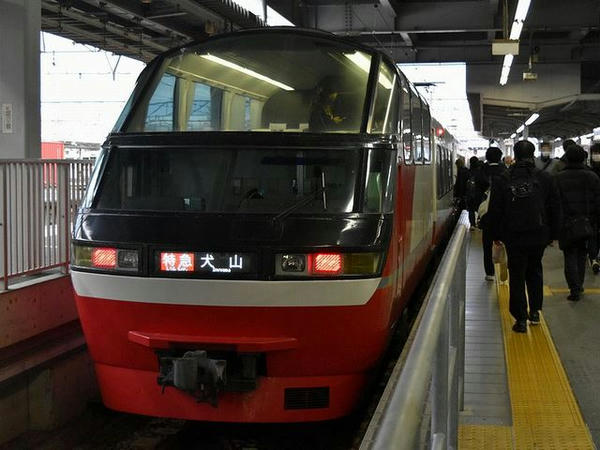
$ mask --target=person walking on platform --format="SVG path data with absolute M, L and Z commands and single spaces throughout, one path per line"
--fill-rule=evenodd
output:
M 466 196 L 467 184 L 469 177 L 469 170 L 465 166 L 465 162 L 463 157 L 458 157 L 455 163 L 457 170 L 457 174 L 455 182 L 453 189 L 453 196 L 455 205 L 461 210 L 466 209 Z
M 568 148 L 566 154 L 566 167 L 556 175 L 556 180 L 563 212 L 562 227 L 559 236 L 559 245 L 564 254 L 564 273 L 570 292 L 567 299 L 573 301 L 579 301 L 584 290 L 583 286 L 585 275 L 587 248 L 588 242 L 593 235 L 600 218 L 600 179 L 593 171 L 588 169 L 584 163 L 586 157 L 584 149 L 576 144 Z
M 503 175 L 507 169 L 501 161 L 502 155 L 502 151 L 496 147 L 490 147 L 486 152 L 486 163 L 483 167 L 482 174 L 482 178 L 479 184 L 485 187 L 486 197 L 490 197 L 492 184 L 496 183 L 497 178 Z M 485 274 L 485 280 L 494 281 L 494 264 L 492 258 L 492 250 L 493 242 L 491 232 L 491 226 L 488 215 L 480 206 L 479 210 L 480 216 L 479 221 L 479 225 L 482 230 L 482 236 L 483 254 Z M 487 202 L 489 209 L 489 198 L 485 198 L 483 205 Z
M 516 162 L 504 175 L 499 177 L 492 186 L 488 214 L 492 237 L 496 244 L 505 243 L 510 281 L 509 292 L 509 311 L 516 321 L 512 330 L 524 334 L 527 330 L 527 319 L 534 325 L 539 323 L 543 300 L 543 279 L 542 258 L 546 246 L 557 238 L 561 220 L 560 201 L 553 178 L 547 173 L 536 169 L 534 165 L 534 145 L 526 140 L 518 142 L 514 148 Z
M 469 161 L 469 177 L 467 181 L 466 194 L 466 203 L 471 229 L 475 229 L 477 224 L 476 221 L 476 213 L 478 210 L 479 206 L 484 199 L 485 195 L 486 186 L 481 184 L 483 165 L 481 161 L 475 156 L 472 156 Z
M 600 223 L 596 222 L 595 225 L 592 236 L 588 242 L 588 256 L 594 274 L 598 274 L 600 271 L 600 262 L 598 259 L 598 255 L 600 251 Z M 595 143 L 590 148 L 590 166 L 593 172 L 600 178 L 600 143 Z
M 542 142 L 540 145 L 540 156 L 535 159 L 535 167 L 541 171 L 545 171 L 553 175 L 557 172 L 560 165 L 559 160 L 552 158 L 552 148 L 550 142 Z

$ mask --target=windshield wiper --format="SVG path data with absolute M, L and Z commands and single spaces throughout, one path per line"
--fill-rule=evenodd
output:
M 307 196 L 301 199 L 289 207 L 279 213 L 272 218 L 273 222 L 278 222 L 282 220 L 298 209 L 309 204 L 311 202 L 320 194 L 322 194 L 323 210 L 326 211 L 327 209 L 326 184 L 326 176 L 324 170 L 321 173 L 321 187 L 311 193 Z

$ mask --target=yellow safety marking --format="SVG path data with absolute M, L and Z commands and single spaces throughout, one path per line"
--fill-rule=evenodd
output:
M 504 450 L 512 448 L 512 431 L 510 426 L 486 425 L 459 425 L 459 449 L 474 450 Z
M 550 286 L 545 285 L 543 287 L 543 296 L 545 297 L 552 296 L 554 291 L 549 287 Z
M 568 381 L 566 374 L 556 350 L 546 323 L 542 316 L 541 325 L 528 327 L 527 333 L 516 333 L 512 331 L 514 321 L 509 312 L 509 290 L 507 284 L 497 284 L 497 291 L 502 323 L 507 372 L 513 419 L 513 448 L 518 450 L 541 449 L 563 449 L 567 450 L 594 449 L 594 445 Z
M 544 286 L 544 296 L 546 296 L 546 288 L 551 293 L 547 295 L 560 294 L 567 294 L 571 291 L 567 288 L 556 288 L 548 286 Z M 600 294 L 600 289 L 598 288 L 585 288 L 584 293 L 585 294 Z

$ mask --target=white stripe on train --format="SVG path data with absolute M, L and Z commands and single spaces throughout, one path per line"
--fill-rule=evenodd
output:
M 353 306 L 366 304 L 380 285 L 381 278 L 342 280 L 267 281 L 243 280 L 171 279 L 110 275 L 73 271 L 71 272 L 75 292 L 80 296 L 119 301 L 178 305 L 256 307 L 329 306 Z

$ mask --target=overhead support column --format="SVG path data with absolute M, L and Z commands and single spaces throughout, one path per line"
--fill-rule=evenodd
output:
M 2 0 L 0 4 L 0 158 L 20 159 L 25 158 L 39 158 L 41 153 L 40 146 L 41 135 L 40 114 L 40 47 L 41 9 L 40 0 Z

